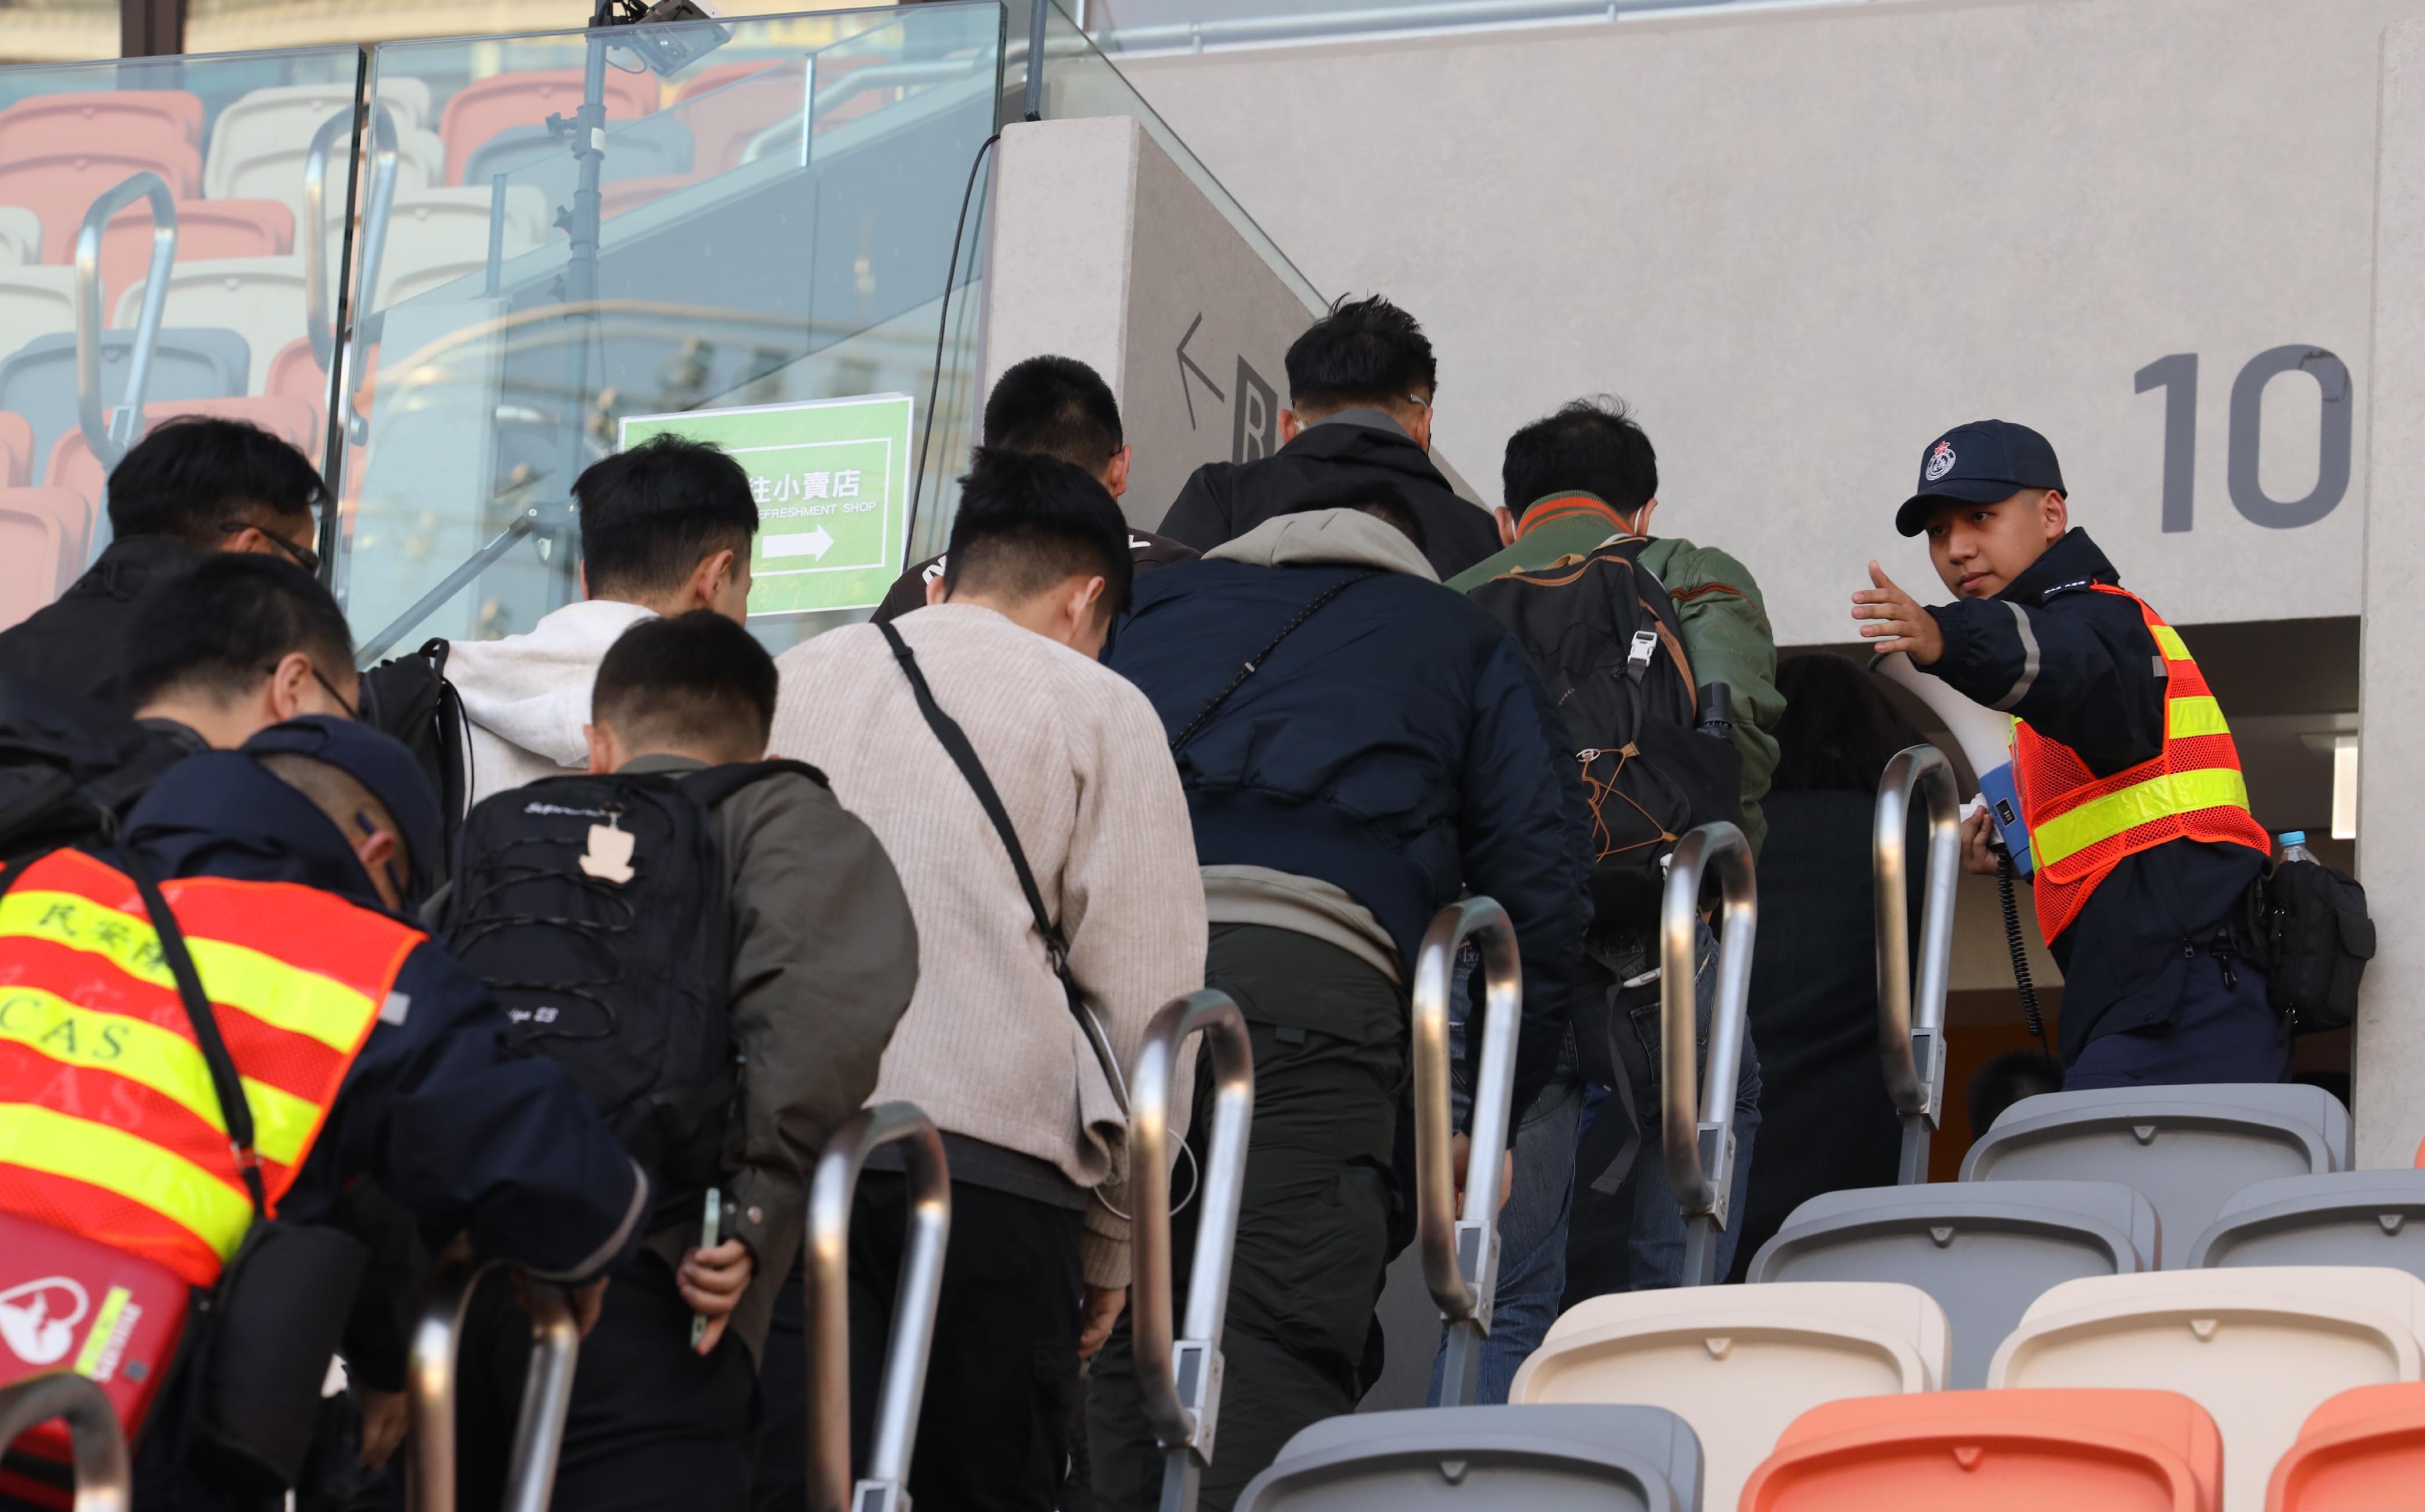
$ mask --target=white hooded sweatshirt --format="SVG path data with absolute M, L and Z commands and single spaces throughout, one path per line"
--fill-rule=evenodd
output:
M 461 698 L 467 720 L 467 780 L 471 801 L 543 778 L 587 770 L 587 749 L 583 729 L 590 720 L 592 691 L 598 667 L 616 639 L 637 621 L 655 617 L 655 611 L 630 603 L 592 600 L 569 604 L 545 616 L 527 633 L 491 641 L 457 641 L 451 647 L 445 674 Z

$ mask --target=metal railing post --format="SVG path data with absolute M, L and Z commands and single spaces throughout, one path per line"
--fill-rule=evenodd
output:
M 1512 925 L 1501 906 L 1487 897 L 1468 897 L 1437 914 L 1418 952 L 1411 1000 L 1418 1242 L 1427 1288 L 1439 1307 L 1446 1332 L 1442 1407 L 1469 1403 L 1476 1386 L 1482 1343 L 1489 1332 L 1499 1258 L 1497 1222 L 1521 1009 L 1521 967 Z M 1455 1215 L 1452 1159 L 1453 1112 L 1449 1085 L 1450 991 L 1456 951 L 1469 938 L 1481 947 L 1486 991 L 1485 1020 L 1478 1029 L 1469 1021 L 1466 1039 L 1469 1059 L 1476 1068 L 1463 1214 Z
M 1758 911 L 1753 859 L 1747 841 L 1735 825 L 1718 821 L 1687 832 L 1673 853 L 1663 893 L 1661 923 L 1662 1155 L 1687 1229 L 1683 1285 L 1707 1285 L 1715 1279 L 1717 1240 L 1728 1222 L 1728 1198 L 1736 1153 L 1732 1125 L 1741 1054 L 1746 1032 L 1747 997 Z M 1713 863 L 1719 871 L 1723 902 L 1717 991 L 1699 1097 L 1694 1095 L 1696 1051 L 1696 941 L 1699 896 L 1705 873 Z
M 1939 1124 L 1946 1070 L 1945 1017 L 1962 827 L 1953 769 L 1944 753 L 1933 746 L 1919 744 L 1891 758 L 1879 784 L 1873 841 L 1880 1047 L 1886 1083 L 1903 1126 L 1898 1185 L 1926 1182 L 1931 1136 Z M 1910 797 L 1916 788 L 1923 790 L 1928 809 L 1929 834 L 1918 1001 L 1915 1005 L 1910 966 L 1907 835 Z
M 408 1387 L 412 1433 L 410 1504 L 414 1512 L 454 1512 L 457 1503 L 455 1424 L 463 1317 L 480 1279 L 498 1263 L 462 1254 L 449 1254 L 433 1266 L 410 1345 Z M 536 1334 L 512 1447 L 503 1505 L 509 1512 L 546 1512 L 552 1496 L 578 1357 L 580 1332 L 568 1298 L 560 1287 L 533 1282 L 526 1290 Z
M 76 392 L 80 427 L 97 460 L 106 469 L 114 467 L 142 432 L 142 409 L 175 256 L 177 220 L 172 193 L 160 175 L 148 170 L 137 172 L 96 198 L 85 214 L 75 243 Z M 120 405 L 104 410 L 101 390 L 101 348 L 109 315 L 104 309 L 100 260 L 104 230 L 117 213 L 139 200 L 148 201 L 153 223 L 153 247 Z
M 808 1485 L 813 1512 L 901 1512 L 908 1506 L 907 1482 L 939 1295 L 950 1221 L 949 1173 L 939 1131 L 919 1108 L 903 1101 L 863 1108 L 830 1137 L 818 1162 L 811 1189 L 804 1261 L 809 1361 Z M 847 1257 L 849 1228 L 857 1180 L 870 1153 L 886 1143 L 903 1143 L 909 1192 L 908 1231 L 865 1475 L 852 1479 Z
M 1132 1293 L 1134 1371 L 1145 1412 L 1166 1456 L 1160 1512 L 1192 1512 L 1214 1446 L 1223 1363 L 1220 1350 L 1255 1095 L 1251 1046 L 1243 1016 L 1227 993 L 1201 989 L 1165 1004 L 1148 1027 L 1130 1083 L 1129 1186 L 1133 1252 Z M 1209 1041 L 1213 1070 L 1213 1120 L 1198 1192 L 1199 1214 L 1181 1335 L 1174 1340 L 1171 1218 L 1171 1115 L 1182 1046 L 1198 1032 Z
M 131 1507 L 131 1461 L 123 1432 L 104 1391 L 88 1377 L 63 1371 L 22 1380 L 0 1390 L 0 1450 L 29 1429 L 53 1418 L 64 1419 L 70 1435 L 74 1480 L 72 1512 L 128 1512 Z

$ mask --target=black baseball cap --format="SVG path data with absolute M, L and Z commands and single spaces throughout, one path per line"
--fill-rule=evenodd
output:
M 1903 537 L 1918 536 L 1924 529 L 1929 513 L 1941 503 L 1996 503 L 2025 490 L 2043 489 L 2067 493 L 2054 450 L 2043 435 L 2026 426 L 1996 419 L 1962 425 L 1937 438 L 1922 452 L 1918 491 L 1899 507 L 1895 525 Z
M 412 753 L 398 741 L 374 728 L 328 716 L 307 716 L 266 728 L 250 738 L 242 749 L 251 755 L 288 751 L 325 762 L 349 774 L 382 803 L 402 830 L 410 864 L 410 893 L 414 898 L 426 897 L 437 882 L 442 822 L 440 802 Z

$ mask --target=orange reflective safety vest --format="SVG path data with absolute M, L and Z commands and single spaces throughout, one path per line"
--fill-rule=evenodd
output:
M 0 1209 L 161 1263 L 194 1286 L 211 1285 L 251 1225 L 253 1211 L 200 1046 L 135 884 L 122 872 L 84 854 L 60 850 L 23 869 L 0 897 Z M 345 1074 L 380 1015 L 421 931 L 327 893 L 297 884 L 193 878 L 162 883 L 251 1107 L 260 1171 L 273 1215 L 323 1125 Z
M 2158 649 L 2166 683 L 2164 746 L 2155 758 L 2106 778 L 2096 777 L 2073 749 L 2040 735 L 2016 717 L 2014 730 L 2015 775 L 2030 836 L 2036 909 L 2044 937 L 2052 941 L 2073 923 L 2093 892 L 2124 858 L 2176 839 L 2242 844 L 2266 852 L 2271 840 L 2250 812 L 2242 770 L 2223 713 L 2180 636 L 2142 600 L 2117 587 L 2096 583 L 2090 590 L 2132 600 L 2138 606 Z

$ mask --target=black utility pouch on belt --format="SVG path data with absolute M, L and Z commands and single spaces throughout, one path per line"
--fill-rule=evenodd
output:
M 2348 875 L 2316 861 L 2294 861 L 2276 863 L 2256 888 L 2270 1005 L 2288 1021 L 2294 1035 L 2344 1029 L 2353 1022 L 2362 971 L 2376 952 L 2376 929 L 2369 916 L 2364 888 Z
M 192 1457 L 214 1483 L 234 1490 L 274 1495 L 297 1485 L 314 1431 L 323 1387 L 366 1264 L 367 1251 L 359 1241 L 336 1229 L 268 1221 L 254 1224 L 212 1294 L 194 1364 Z

